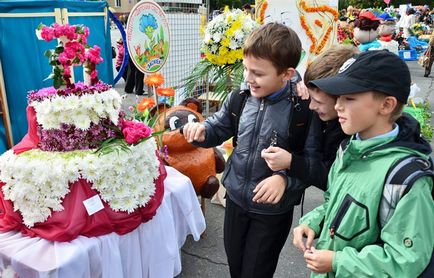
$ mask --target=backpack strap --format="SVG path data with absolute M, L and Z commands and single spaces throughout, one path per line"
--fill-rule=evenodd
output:
M 394 163 L 387 173 L 383 191 L 383 195 L 380 202 L 379 215 L 379 224 L 381 229 L 384 227 L 392 216 L 399 201 L 404 195 L 408 193 L 417 179 L 426 176 L 430 176 L 434 180 L 434 170 L 432 158 L 426 159 L 417 156 L 411 155 L 401 159 Z M 434 277 L 434 251 L 427 266 L 419 277 L 422 278 Z M 430 192 L 434 200 L 434 189 Z M 381 239 L 378 244 L 382 244 Z
M 233 129 L 233 137 L 232 141 L 233 143 L 233 147 L 235 148 L 237 144 L 238 129 L 240 118 L 242 111 L 243 110 L 247 100 L 247 95 L 249 94 L 249 90 L 237 90 L 239 91 L 234 91 L 231 95 L 229 102 L 229 110 L 231 118 L 231 122 Z
M 383 228 L 392 216 L 399 201 L 404 195 L 408 193 L 417 179 L 426 176 L 430 176 L 434 181 L 434 168 L 432 159 L 425 159 L 418 156 L 411 155 L 402 158 L 394 163 L 390 168 L 386 176 L 383 190 L 383 194 L 380 202 L 379 213 L 379 220 L 380 228 Z M 432 195 L 434 200 L 434 194 L 432 190 Z

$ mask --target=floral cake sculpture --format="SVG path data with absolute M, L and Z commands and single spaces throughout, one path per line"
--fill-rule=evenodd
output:
M 27 134 L 20 143 L 0 157 L 0 231 L 20 230 L 23 235 L 39 237 L 54 241 L 70 241 L 80 235 L 91 237 L 112 233 L 125 234 L 152 218 L 161 203 L 164 191 L 163 184 L 166 174 L 156 152 L 157 148 L 151 128 L 142 123 L 125 120 L 121 108 L 121 97 L 112 87 L 98 80 L 96 65 L 102 62 L 99 46 L 90 47 L 87 43 L 88 28 L 81 25 L 55 25 L 49 26 L 40 25 L 36 31 L 39 38 L 48 41 L 58 39 L 58 44 L 55 50 L 47 50 L 45 54 L 54 70 L 49 77 L 53 79 L 53 87 L 32 91 L 28 95 L 27 115 L 29 128 Z M 71 66 L 83 65 L 85 75 L 84 82 L 71 83 Z

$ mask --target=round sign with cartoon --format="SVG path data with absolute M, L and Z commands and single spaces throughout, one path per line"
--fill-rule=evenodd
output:
M 132 60 L 138 69 L 145 73 L 153 73 L 159 71 L 164 65 L 167 59 L 169 52 L 169 41 L 170 37 L 169 30 L 169 24 L 166 15 L 159 5 L 152 1 L 141 1 L 132 8 L 127 24 L 127 47 Z

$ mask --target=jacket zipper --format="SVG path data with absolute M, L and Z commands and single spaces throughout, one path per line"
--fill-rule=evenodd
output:
M 332 222 L 329 229 L 329 234 L 331 238 L 334 238 L 335 233 L 349 208 L 352 202 L 348 195 L 346 196 L 345 196 L 344 200 L 339 209 L 336 215 L 336 216 Z
M 255 124 L 255 129 L 251 143 L 250 149 L 252 149 L 256 143 L 257 139 L 257 135 L 262 125 L 263 118 L 265 105 L 264 104 L 264 98 L 262 98 L 259 109 L 259 115 L 257 116 L 257 120 Z M 246 196 L 247 184 L 250 179 L 251 172 L 253 159 L 251 154 L 256 152 L 249 152 L 249 154 L 247 160 L 247 165 L 246 163 L 247 169 L 245 178 L 245 182 L 243 188 L 243 196 L 242 194 L 245 203 L 245 207 L 247 207 L 248 200 L 244 197 Z

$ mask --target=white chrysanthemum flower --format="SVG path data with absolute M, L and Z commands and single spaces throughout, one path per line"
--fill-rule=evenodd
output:
M 221 33 L 217 32 L 213 34 L 212 33 L 212 37 L 215 43 L 216 43 L 220 42 L 221 38 L 222 40 L 223 34 Z
M 233 40 L 231 40 L 229 46 L 230 49 L 234 50 L 238 48 L 239 48 L 239 46 L 237 42 Z
M 68 111 L 69 112 L 63 112 L 59 117 L 59 122 L 61 123 L 70 124 L 74 124 L 74 119 L 72 114 Z
M 67 96 L 64 100 L 65 110 L 71 110 L 73 111 L 81 106 L 82 106 L 82 104 L 79 97 L 75 95 L 69 95 L 71 96 Z M 62 111 L 64 111 L 63 109 Z
M 93 107 L 93 111 L 100 117 L 104 117 L 105 115 L 105 109 L 104 105 L 100 102 L 96 101 Z
M 60 111 L 64 111 L 66 109 L 67 103 L 66 99 L 64 97 L 58 96 L 56 96 L 51 99 L 51 106 L 54 112 Z
M 82 130 L 86 130 L 89 129 L 91 123 L 91 119 L 87 116 L 89 115 L 82 114 L 84 115 L 75 115 L 74 119 L 74 123 L 77 128 Z
M 82 107 L 87 109 L 91 109 L 94 105 L 96 101 L 94 95 L 92 94 L 87 94 L 80 97 L 80 102 Z

